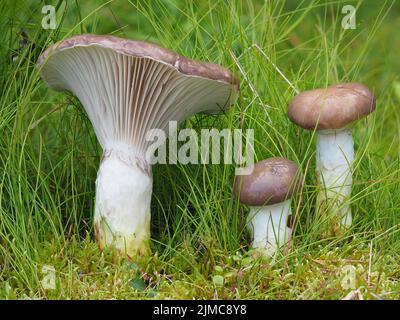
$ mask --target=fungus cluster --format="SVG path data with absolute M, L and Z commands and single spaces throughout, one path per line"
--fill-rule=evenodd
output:
M 352 223 L 352 215 L 349 203 L 352 187 L 352 164 L 354 160 L 354 144 L 351 132 L 351 124 L 374 111 L 376 104 L 374 95 L 366 86 L 356 83 L 343 83 L 323 89 L 317 89 L 303 92 L 294 97 L 288 106 L 288 118 L 304 129 L 316 130 L 317 139 L 316 150 L 316 173 L 318 183 L 321 187 L 317 197 L 317 211 L 328 216 L 325 230 L 320 231 L 324 236 L 341 235 Z M 253 236 L 252 247 L 260 250 L 267 256 L 274 256 L 278 251 L 288 240 L 288 236 L 292 231 L 286 220 L 291 213 L 290 197 L 296 193 L 300 187 L 298 170 L 296 164 L 289 160 L 281 158 L 270 158 L 254 165 L 254 169 L 251 175 L 235 177 L 234 192 L 239 198 L 241 203 L 249 206 L 250 210 L 247 222 Z
M 125 255 L 150 254 L 150 206 L 152 194 L 152 169 L 146 153 L 150 143 L 145 137 L 152 128 L 166 131 L 169 121 L 180 122 L 198 112 L 215 113 L 222 112 L 235 102 L 239 88 L 239 81 L 227 70 L 218 65 L 190 60 L 169 50 L 147 42 L 127 40 L 111 36 L 81 35 L 64 40 L 48 48 L 41 56 L 38 62 L 42 77 L 49 86 L 57 90 L 65 90 L 74 94 L 84 106 L 103 151 L 97 178 L 94 220 L 96 237 L 101 249 L 110 244 Z M 333 212 L 334 220 L 332 226 L 334 235 L 352 224 L 352 216 L 348 200 L 352 189 L 352 165 L 354 158 L 354 146 L 350 124 L 375 110 L 375 96 L 366 86 L 356 83 L 345 83 L 326 88 L 302 92 L 293 98 L 288 107 L 288 117 L 301 128 L 317 131 L 316 160 L 317 181 L 322 186 L 317 201 L 317 210 Z M 275 255 L 282 246 L 286 244 L 292 231 L 287 219 L 291 214 L 291 197 L 299 191 L 301 178 L 296 163 L 284 158 L 270 158 L 254 164 L 249 175 L 236 176 L 233 192 L 242 203 L 250 207 L 247 224 L 253 234 L 252 246 L 270 257 Z

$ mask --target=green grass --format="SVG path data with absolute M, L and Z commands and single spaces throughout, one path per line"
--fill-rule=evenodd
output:
M 1 27 L 0 32 L 0 237 L 0 298 L 79 299 L 113 298 L 284 299 L 339 299 L 358 288 L 365 298 L 399 299 L 400 295 L 400 119 L 398 110 L 400 102 L 400 4 L 393 1 L 197 1 L 60 1 L 57 5 L 58 29 L 45 31 L 41 27 L 43 1 L 5 1 L 0 2 Z M 102 152 L 80 102 L 69 94 L 52 92 L 40 79 L 34 64 L 41 51 L 53 42 L 80 33 L 112 34 L 128 38 L 152 41 L 192 58 L 220 63 L 234 71 L 242 81 L 240 98 L 227 114 L 220 116 L 196 116 L 186 121 L 181 127 L 206 128 L 254 128 L 257 160 L 275 156 L 284 156 L 298 163 L 306 177 L 301 196 L 293 201 L 293 210 L 299 213 L 290 252 L 285 252 L 273 263 L 252 256 L 248 249 L 248 236 L 244 223 L 248 208 L 239 205 L 232 199 L 233 165 L 155 165 L 154 170 L 154 189 L 152 203 L 152 256 L 131 262 L 115 257 L 112 252 L 99 252 L 94 241 L 92 223 L 96 174 Z M 319 222 L 313 218 L 316 191 L 314 171 L 315 144 L 314 133 L 301 130 L 290 122 L 286 116 L 287 104 L 297 91 L 333 84 L 339 81 L 356 81 L 365 83 L 375 91 L 377 98 L 377 112 L 353 126 L 356 156 L 352 202 L 354 225 L 348 236 L 342 239 L 319 239 Z M 350 3 L 357 7 L 357 26 L 355 30 L 343 30 L 341 8 Z M 42 287 L 42 267 L 52 265 L 56 271 L 56 289 L 48 290 Z M 347 266 L 353 266 L 356 277 L 353 289 L 343 283 Z M 19 50 L 19 33 L 23 29 L 29 33 L 29 43 Z M 286 76 L 290 84 L 278 73 L 276 66 Z

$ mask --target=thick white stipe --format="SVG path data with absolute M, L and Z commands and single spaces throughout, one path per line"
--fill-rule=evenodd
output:
M 321 201 L 325 201 L 330 210 L 337 210 L 342 226 L 349 227 L 352 223 L 351 209 L 348 202 L 352 188 L 352 171 L 351 166 L 354 159 L 354 144 L 351 131 L 346 128 L 341 130 L 323 130 L 317 132 L 317 144 L 316 148 L 317 154 L 316 164 L 317 176 L 320 182 L 323 187 L 320 192 L 319 197 L 319 206 Z
M 152 180 L 151 173 L 145 172 L 140 163 L 144 161 L 129 148 L 122 149 L 119 145 L 119 149 L 106 149 L 104 157 L 99 169 L 96 182 L 95 223 L 98 240 L 101 246 L 113 245 L 120 251 L 132 256 L 138 253 L 145 254 L 149 252 L 150 228 L 150 207 L 152 191 Z
M 267 256 L 271 257 L 274 256 L 278 249 L 282 246 L 286 244 L 290 236 L 291 230 L 287 225 L 288 218 L 291 214 L 291 200 L 287 200 L 280 203 L 259 207 L 250 207 L 250 211 L 247 224 L 252 232 L 253 238 L 252 247 L 261 251 Z

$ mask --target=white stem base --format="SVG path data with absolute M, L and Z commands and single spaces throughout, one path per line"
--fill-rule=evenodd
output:
M 142 169 L 132 161 L 127 161 L 132 159 L 119 151 L 107 155 L 103 160 L 100 166 L 96 183 L 95 217 L 94 217 L 96 237 L 102 250 L 106 246 L 115 247 L 118 251 L 131 257 L 138 255 L 146 255 L 150 253 L 150 207 L 152 191 L 152 178 L 150 174 Z
M 291 216 L 291 200 L 283 201 L 285 202 L 259 207 L 251 207 L 247 222 L 253 237 L 252 247 L 260 251 L 267 256 L 271 257 L 274 256 L 278 249 L 287 243 L 291 232 L 291 228 L 287 227 L 287 221 L 290 214 Z
M 341 130 L 326 130 L 317 132 L 317 159 L 316 163 L 317 167 L 317 177 L 322 188 L 318 196 L 318 209 L 322 210 L 321 205 L 324 205 L 327 210 L 336 213 L 339 226 L 331 226 L 335 228 L 348 227 L 352 224 L 352 218 L 350 206 L 348 201 L 350 197 L 352 188 L 352 173 L 351 166 L 354 159 L 354 144 L 351 131 L 346 128 Z

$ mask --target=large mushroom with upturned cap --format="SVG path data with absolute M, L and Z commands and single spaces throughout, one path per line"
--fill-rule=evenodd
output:
M 238 80 L 227 70 L 219 65 L 191 60 L 169 50 L 148 42 L 128 40 L 113 36 L 79 35 L 62 41 L 48 48 L 41 56 L 38 62 L 42 78 L 53 89 L 71 91 L 82 103 L 94 128 L 96 135 L 103 150 L 103 154 L 96 182 L 96 194 L 94 220 L 96 236 L 101 249 L 110 244 L 127 256 L 150 253 L 150 205 L 152 193 L 152 171 L 146 152 L 150 143 L 146 138 L 146 134 L 152 129 L 166 130 L 170 121 L 180 122 L 198 112 L 218 113 L 227 109 L 236 99 L 239 86 Z
M 267 159 L 254 164 L 250 175 L 239 175 L 235 177 L 234 187 L 233 191 L 241 203 L 249 206 L 250 210 L 247 220 L 247 224 L 252 234 L 252 247 L 260 251 L 267 256 L 272 257 L 280 247 L 287 243 L 291 232 L 291 227 L 288 226 L 288 219 L 291 214 L 291 197 L 299 191 L 300 185 L 300 176 L 298 167 L 293 161 L 279 157 Z
M 318 183 L 322 186 L 317 197 L 317 210 L 328 214 L 329 225 L 326 231 L 327 235 L 338 235 L 348 228 L 352 223 L 351 209 L 348 201 L 351 193 L 352 185 L 352 173 L 351 168 L 354 158 L 354 145 L 350 125 L 361 118 L 365 117 L 375 110 L 376 103 L 374 95 L 366 86 L 358 83 L 342 83 L 323 89 L 317 89 L 303 92 L 295 96 L 290 103 L 288 109 L 288 117 L 295 123 L 306 130 L 316 130 L 317 141 L 316 146 L 316 170 Z

